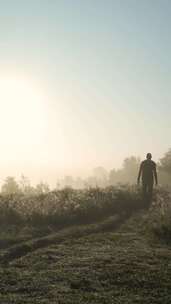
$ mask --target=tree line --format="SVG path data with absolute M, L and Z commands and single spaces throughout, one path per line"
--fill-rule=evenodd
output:
M 89 187 L 106 187 L 111 185 L 124 184 L 136 184 L 137 176 L 140 164 L 141 161 L 139 157 L 132 156 L 126 158 L 123 162 L 122 168 L 118 169 L 112 169 L 108 171 L 104 167 L 100 166 L 93 169 L 92 175 L 84 179 L 80 177 L 74 178 L 68 175 L 61 179 L 57 179 L 56 187 L 52 190 L 57 190 L 61 189 L 65 187 L 70 187 L 78 189 Z M 19 181 L 16 181 L 15 177 L 9 176 L 6 178 L 1 188 L 1 194 L 16 194 L 14 193 L 29 195 L 38 195 L 42 194 L 47 193 L 51 190 L 49 185 L 45 182 L 41 182 L 33 187 L 30 182 L 28 178 L 22 175 Z M 166 154 L 160 159 L 157 165 L 159 178 L 159 184 L 170 187 L 171 185 L 171 150 L 170 148 Z

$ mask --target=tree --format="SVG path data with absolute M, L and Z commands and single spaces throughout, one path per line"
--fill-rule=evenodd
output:
M 170 175 L 171 175 L 171 149 L 168 149 L 170 150 L 166 153 L 165 153 L 164 157 L 160 159 L 159 165 L 159 169 L 164 172 L 165 172 Z
M 110 171 L 109 176 L 109 184 L 126 183 L 134 184 L 136 182 L 140 164 L 140 158 L 138 157 L 132 156 L 130 157 L 129 157 L 124 160 L 122 168 L 117 170 L 113 169 Z
M 19 182 L 20 186 L 20 189 L 22 193 L 26 195 L 30 195 L 35 194 L 35 188 L 31 186 L 29 179 L 25 176 L 23 175 L 21 175 L 21 178 Z
M 8 176 L 5 181 L 6 182 L 2 185 L 1 192 L 4 194 L 12 194 L 21 193 L 19 186 L 14 177 Z
M 47 183 L 41 182 L 38 184 L 37 185 L 35 190 L 36 194 L 45 194 L 49 192 L 50 190 L 49 185 Z
M 107 171 L 104 167 L 100 166 L 93 169 L 93 177 L 95 178 L 96 182 L 97 185 L 102 187 L 107 185 L 108 176 L 108 172 Z
M 116 184 L 118 180 L 117 181 L 118 176 L 117 171 L 116 169 L 112 169 L 111 171 L 110 169 L 109 176 L 109 184 L 112 185 Z
M 123 174 L 124 172 L 123 176 L 127 179 L 126 180 L 131 183 L 135 183 L 135 182 L 137 178 L 139 168 L 140 164 L 140 158 L 138 157 L 133 156 L 126 158 L 123 163 Z

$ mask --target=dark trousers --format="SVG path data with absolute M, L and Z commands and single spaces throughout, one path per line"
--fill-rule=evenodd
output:
M 142 181 L 142 185 L 143 199 L 144 203 L 147 203 L 145 204 L 150 205 L 151 201 L 152 203 L 153 187 L 153 180 L 149 180 L 151 181 Z

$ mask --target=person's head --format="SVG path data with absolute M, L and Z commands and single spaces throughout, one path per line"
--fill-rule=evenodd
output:
M 152 154 L 151 153 L 147 153 L 146 158 L 149 160 L 153 159 L 152 158 Z

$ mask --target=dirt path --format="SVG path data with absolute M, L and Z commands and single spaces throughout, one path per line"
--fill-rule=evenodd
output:
M 147 215 L 142 213 L 132 217 L 122 225 L 118 218 L 116 222 L 111 219 L 102 224 L 93 225 L 78 227 L 74 227 L 61 232 L 60 241 L 56 236 L 52 237 L 53 241 L 28 252 L 20 257 L 10 258 L 10 262 L 7 266 L 0 269 L 0 302 L 4 304 L 10 304 L 14 303 L 19 304 L 23 303 L 75 304 L 79 303 L 89 304 L 114 303 L 132 304 L 137 303 L 142 304 L 147 303 L 151 304 L 158 303 L 171 304 L 171 248 L 151 241 L 147 236 L 143 234 L 142 229 Z
M 79 225 L 70 227 L 68 228 L 62 229 L 58 232 L 50 234 L 44 237 L 29 240 L 29 241 L 20 242 L 19 244 L 10 247 L 1 251 L 0 257 L 0 261 L 1 265 L 8 263 L 14 260 L 22 257 L 41 248 L 44 248 L 49 246 L 53 244 L 59 244 L 63 242 L 67 239 L 74 239 L 95 233 L 112 229 L 117 229 L 125 220 L 125 216 L 119 215 L 120 216 L 116 215 L 117 216 L 112 216 L 106 219 L 106 220 L 96 224 Z

